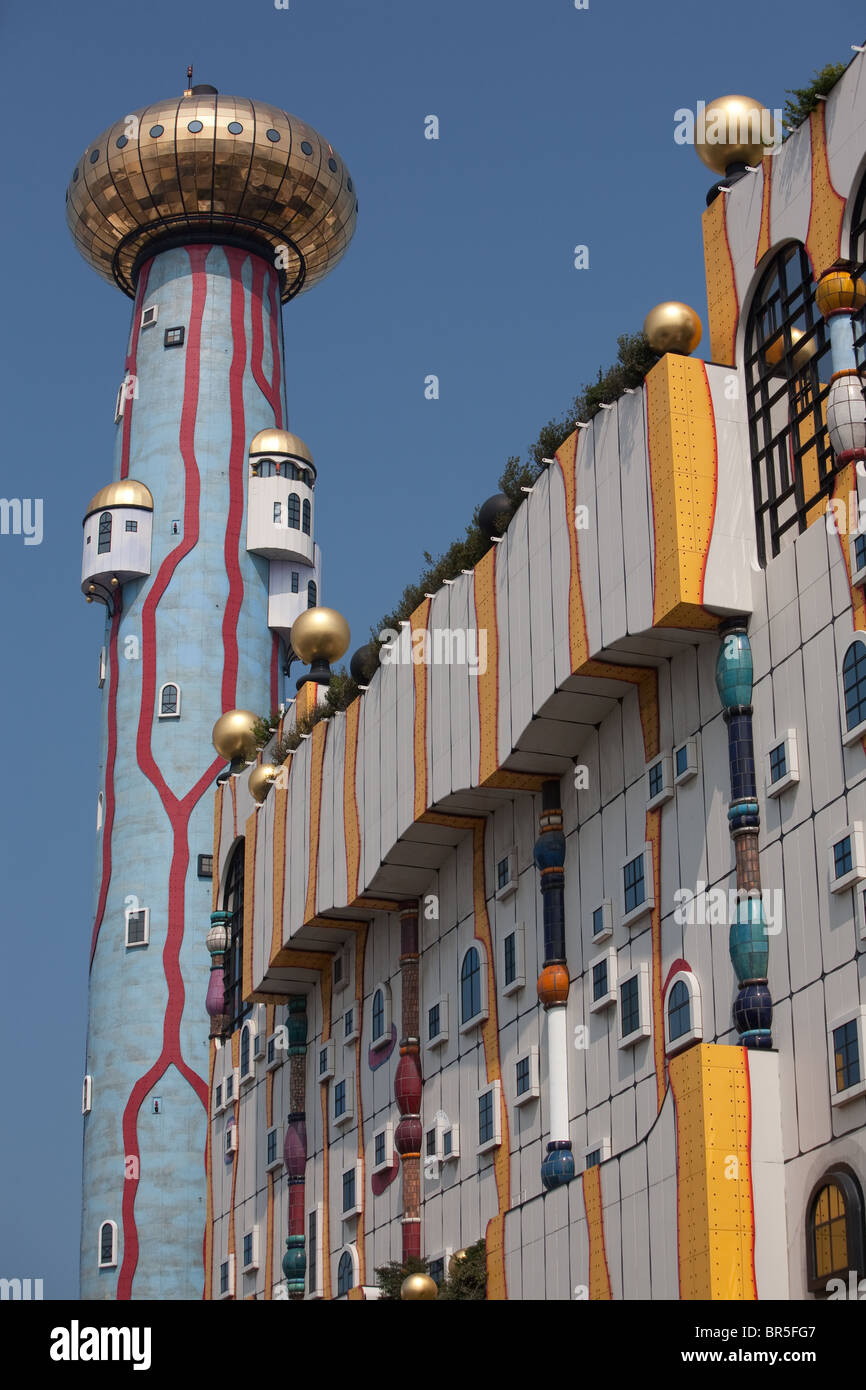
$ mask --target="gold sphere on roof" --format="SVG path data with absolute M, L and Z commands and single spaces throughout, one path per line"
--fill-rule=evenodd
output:
M 846 270 L 831 269 L 821 276 L 815 294 L 815 298 L 818 309 L 824 317 L 837 310 L 849 310 L 854 313 L 866 305 L 866 285 L 860 277 L 856 279 Z
M 249 711 L 241 709 L 226 711 L 215 723 L 212 733 L 212 740 L 217 752 L 229 762 L 241 757 L 249 761 L 255 756 L 257 748 L 254 732 L 254 726 L 258 717 Z
M 292 649 L 301 661 L 308 665 L 317 660 L 330 662 L 337 660 L 345 654 L 350 642 L 350 629 L 344 617 L 334 609 L 316 606 L 305 610 L 295 621 L 291 629 L 290 638 Z
M 263 803 L 267 796 L 273 782 L 279 776 L 280 768 L 273 764 L 263 763 L 254 768 L 251 772 L 248 779 L 248 786 L 250 794 L 258 804 Z
M 449 1263 L 449 1274 L 455 1264 L 459 1264 L 467 1259 L 467 1250 L 464 1248 L 455 1252 L 451 1257 Z
M 282 300 L 291 298 L 320 281 L 342 257 L 354 232 L 358 205 L 350 172 L 329 143 L 305 122 L 267 103 L 217 93 L 213 88 L 196 87 L 189 94 L 160 101 L 121 117 L 90 145 L 76 164 L 67 192 L 67 222 L 80 253 L 99 274 L 133 297 L 136 260 L 168 236 L 182 239 L 188 232 L 219 242 L 223 237 L 247 238 L 262 245 L 263 253 L 285 272 Z
M 410 1274 L 402 1283 L 400 1294 L 401 1300 L 408 1301 L 428 1301 L 435 1300 L 439 1294 L 435 1281 L 428 1275 L 422 1273 Z
M 817 346 L 814 334 L 799 350 L 796 345 L 805 337 L 805 331 L 796 327 L 791 327 L 791 339 L 793 351 L 793 367 L 796 372 L 801 372 L 816 354 Z M 779 365 L 785 353 L 785 345 L 784 334 L 780 332 L 767 347 L 764 354 L 767 364 L 773 367 Z
M 702 324 L 697 314 L 689 305 L 676 301 L 668 301 L 657 305 L 650 311 L 645 320 L 643 330 L 652 349 L 661 354 L 669 352 L 688 355 L 698 346 L 702 336 Z
M 112 507 L 136 507 L 152 511 L 154 506 L 152 494 L 145 485 L 132 479 L 127 478 L 104 486 L 91 500 L 85 514 L 85 520 L 94 513 Z
M 275 428 L 269 428 L 259 432 L 254 436 L 248 451 L 250 456 L 267 454 L 286 455 L 305 461 L 313 465 L 312 455 L 304 442 L 296 435 L 288 431 Z
M 776 130 L 771 113 L 757 101 L 743 95 L 728 95 L 708 103 L 695 131 L 695 147 L 700 158 L 714 173 L 724 175 L 730 164 L 741 163 L 753 167 L 758 166 L 769 149 L 773 147 L 781 133 Z

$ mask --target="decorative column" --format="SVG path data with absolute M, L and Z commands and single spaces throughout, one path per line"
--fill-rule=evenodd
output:
M 832 368 L 831 383 L 826 404 L 827 427 L 831 445 L 836 455 L 837 467 L 855 461 L 861 473 L 865 471 L 862 465 L 866 457 L 866 405 L 854 347 L 854 316 L 866 303 L 866 287 L 862 279 L 855 280 L 850 272 L 853 268 L 853 261 L 839 261 L 821 276 L 815 294 L 816 305 L 828 324 Z
M 542 784 L 542 810 L 539 821 L 541 831 L 534 847 L 535 862 L 539 871 L 543 908 L 544 962 L 537 984 L 537 992 L 546 1014 L 549 1087 L 550 1137 L 541 1169 L 542 1184 L 548 1191 L 570 1182 L 575 1172 L 568 1118 L 568 1049 L 566 1011 L 570 983 L 565 950 L 564 889 L 565 838 L 563 833 L 560 785 L 558 780 L 548 780 Z
M 284 1161 L 289 1194 L 287 1249 L 282 1261 L 282 1269 L 286 1279 L 290 1300 L 299 1301 L 304 1297 L 306 1264 L 305 1243 L 305 1178 L 307 1137 L 306 1132 L 305 1099 L 307 1037 L 306 996 L 290 997 L 287 1020 L 291 1110 L 288 1115 L 284 1147 Z
M 734 841 L 738 900 L 736 916 L 730 927 L 729 946 L 731 959 L 740 986 L 733 1008 L 733 1017 L 742 1045 L 755 1049 L 771 1049 L 772 1002 L 768 985 L 769 944 L 762 902 L 758 842 L 760 821 L 757 801 L 752 722 L 753 661 L 744 618 L 731 618 L 718 626 L 721 645 L 716 665 L 716 682 L 728 731 L 731 798 L 728 813 L 730 833 Z
M 210 1039 L 220 1038 L 224 1035 L 228 1022 L 228 1016 L 225 1011 L 225 989 L 224 970 L 225 954 L 228 949 L 228 924 L 230 913 L 223 911 L 213 911 L 210 918 L 211 926 L 206 939 L 207 948 L 211 956 L 211 967 L 205 1005 L 207 1012 L 211 1019 Z
M 395 1097 L 401 1116 L 395 1136 L 395 1147 L 401 1158 L 403 1181 L 403 1206 L 402 1225 L 404 1262 L 411 1257 L 421 1257 L 421 1181 L 420 1166 L 422 1131 L 420 1112 L 422 1089 L 420 1057 L 419 988 L 419 936 L 418 905 L 417 900 L 401 909 L 401 1023 L 400 1058 L 395 1077 Z

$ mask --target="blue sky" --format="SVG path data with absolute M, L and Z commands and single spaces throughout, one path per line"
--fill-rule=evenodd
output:
M 571 0 L 291 0 L 287 11 L 266 0 L 153 0 L 143 9 L 89 0 L 75 4 L 8 7 L 0 29 L 6 131 L 2 281 L 3 496 L 44 499 L 42 545 L 0 535 L 3 651 L 0 718 L 7 740 L 2 795 L 4 1141 L 0 1153 L 0 1277 L 43 1277 L 46 1298 L 76 1297 L 88 946 L 91 935 L 99 700 L 95 676 L 104 615 L 83 603 L 79 588 L 81 520 L 87 501 L 112 474 L 113 402 L 121 374 L 131 305 L 80 260 L 65 227 L 64 190 L 79 154 L 111 121 L 153 100 L 182 92 L 189 61 L 199 82 L 280 105 L 311 123 L 340 150 L 357 185 L 361 211 L 354 243 L 333 276 L 285 310 L 289 425 L 309 443 L 318 466 L 318 535 L 325 557 L 323 600 L 346 614 L 357 646 L 422 568 L 422 552 L 444 550 L 495 486 L 508 454 L 524 452 L 548 418 L 562 415 L 580 386 L 615 358 L 617 334 L 638 330 L 648 309 L 665 298 L 685 299 L 706 319 L 700 218 L 710 177 L 692 149 L 674 143 L 674 111 L 729 92 L 748 93 L 773 109 L 826 62 L 846 61 L 863 37 L 860 5 L 828 0 L 820 7 L 793 0 L 781 8 L 739 0 L 699 8 L 690 0 L 595 0 L 578 12 Z M 589 270 L 574 270 L 575 245 L 589 246 Z M 440 378 L 440 399 L 424 400 L 426 375 Z M 440 120 L 440 140 L 424 139 L 425 116 Z

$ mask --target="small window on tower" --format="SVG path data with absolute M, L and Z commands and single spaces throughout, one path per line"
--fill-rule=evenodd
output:
M 303 503 L 302 514 L 302 529 L 303 533 L 309 535 L 311 531 L 311 506 L 309 500 L 305 499 Z
M 315 582 L 311 580 L 308 584 L 307 590 L 308 609 L 317 606 L 317 586 Z
M 199 879 L 213 879 L 213 854 L 199 854 L 197 858 L 197 875 Z
M 299 529 L 301 512 L 300 501 L 298 494 L 293 493 L 288 497 L 287 510 L 287 524 L 290 529 Z
M 291 592 L 296 595 L 299 591 L 299 572 L 291 572 Z
M 158 317 L 158 305 L 147 306 L 142 312 L 141 319 L 141 327 L 146 328 L 156 324 Z
M 111 548 L 112 517 L 110 512 L 104 512 L 100 517 L 99 521 L 98 536 L 98 554 L 108 553 Z
M 275 525 L 279 525 L 281 522 L 281 503 L 277 500 L 273 505 L 273 521 Z
M 180 713 L 180 690 L 178 685 L 174 683 L 167 683 L 161 687 L 160 693 L 159 712 L 161 718 L 178 718 Z
M 137 910 L 127 910 L 126 917 L 126 947 L 144 946 L 148 944 L 149 938 L 149 909 L 145 908 Z
M 186 329 L 182 326 L 165 329 L 164 338 L 164 347 L 166 348 L 183 346 Z
M 125 531 L 128 533 L 135 533 L 138 529 L 138 524 L 137 520 L 131 520 L 127 519 L 125 523 Z

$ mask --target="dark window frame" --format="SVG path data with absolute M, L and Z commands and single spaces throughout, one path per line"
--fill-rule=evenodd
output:
M 812 1188 L 806 1207 L 806 1254 L 807 1290 L 817 1294 L 826 1294 L 826 1284 L 832 1278 L 844 1279 L 847 1294 L 848 1270 L 854 1270 L 858 1282 L 866 1276 L 866 1231 L 864 1227 L 864 1205 L 862 1188 L 857 1174 L 846 1164 L 840 1163 L 827 1170 Z M 840 1191 L 844 1199 L 847 1249 L 846 1268 L 818 1275 L 817 1268 L 816 1232 L 814 1220 L 818 1202 L 825 1188 L 834 1184 Z

